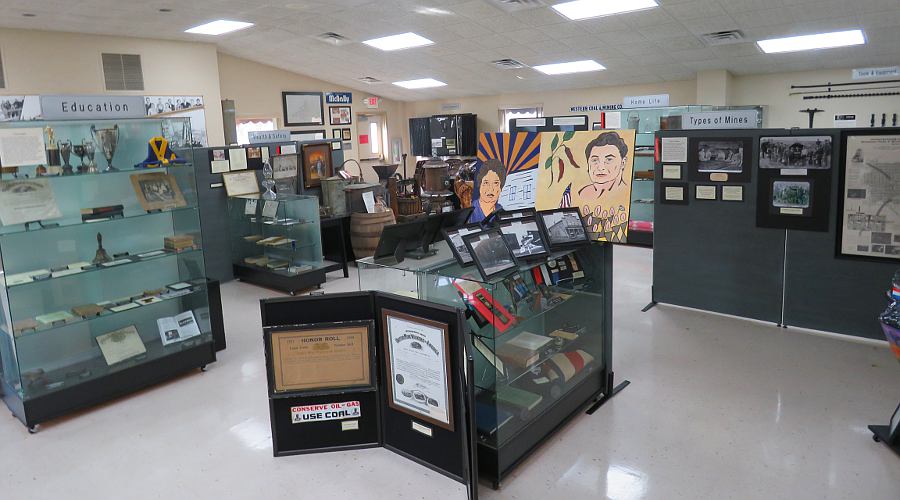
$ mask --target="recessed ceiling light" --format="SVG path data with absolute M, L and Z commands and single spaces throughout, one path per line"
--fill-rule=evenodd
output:
M 658 7 L 657 0 L 576 0 L 572 1 L 553 5 L 552 8 L 570 20 L 578 20 L 648 9 Z
M 595 71 L 605 70 L 605 67 L 593 60 L 582 60 L 570 62 L 550 64 L 533 66 L 533 68 L 547 75 L 555 75 L 575 73 Z
M 186 33 L 210 35 L 219 35 L 247 28 L 253 26 L 253 23 L 225 20 L 217 20 L 185 30 Z
M 418 14 L 431 15 L 452 15 L 453 12 L 446 10 L 438 8 L 432 7 L 420 7 L 415 10 Z
M 864 33 L 860 29 L 800 36 L 796 36 L 774 39 L 762 40 L 757 42 L 758 46 L 766 53 L 778 53 L 830 48 L 866 44 Z
M 433 41 L 411 32 L 383 37 L 365 41 L 363 43 L 381 50 L 390 51 L 430 45 L 434 43 Z
M 447 84 L 443 82 L 430 78 L 426 78 L 424 79 L 420 79 L 414 80 L 393 82 L 393 84 L 404 88 L 411 89 L 421 89 L 426 88 L 446 86 Z

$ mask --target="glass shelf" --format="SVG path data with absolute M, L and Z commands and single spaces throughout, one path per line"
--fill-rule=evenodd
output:
M 72 221 L 67 223 L 64 219 L 62 222 L 44 221 L 47 224 L 58 224 L 48 227 L 40 227 L 28 230 L 22 229 L 0 232 L 0 238 L 16 235 L 29 234 L 66 228 L 90 226 L 105 226 L 103 225 L 119 222 L 130 222 L 137 219 L 168 214 L 176 214 L 186 212 L 197 212 L 199 207 L 193 206 L 187 206 L 169 210 L 137 213 L 120 217 L 105 219 L 94 222 Z
M 205 294 L 206 290 L 205 285 L 192 285 L 192 290 L 188 293 L 172 297 L 160 298 L 162 300 L 148 304 L 117 312 L 106 309 L 99 315 L 86 318 L 80 318 L 71 313 L 75 319 L 71 321 L 63 321 L 45 325 L 41 325 L 34 329 L 30 329 L 15 336 L 16 339 L 22 339 L 39 335 L 48 332 L 56 330 L 61 330 L 73 326 L 83 324 L 117 315 L 124 315 L 139 309 L 150 308 L 180 298 L 202 293 Z M 142 297 L 135 295 L 133 299 Z M 4 326 L 3 330 L 8 333 Z
M 133 264 L 143 263 L 173 257 L 186 256 L 203 251 L 199 249 L 186 250 L 178 252 L 167 251 L 163 249 L 156 249 L 115 259 L 112 261 L 128 259 L 131 261 L 113 266 L 100 266 L 78 272 L 57 277 L 52 277 L 41 280 L 34 280 L 24 283 L 8 285 L 8 289 L 12 290 L 55 281 L 56 280 L 64 280 L 78 276 L 84 276 L 88 274 L 94 274 L 99 272 L 108 271 L 125 268 Z M 138 255 L 153 252 L 158 250 L 165 253 L 144 258 L 139 258 Z
M 75 162 L 70 165 L 73 169 L 73 173 L 69 175 L 48 175 L 27 177 L 29 179 L 41 179 L 56 180 L 79 179 L 101 175 L 115 175 L 151 172 L 169 171 L 169 169 L 186 168 L 193 168 L 193 163 L 191 162 L 169 164 L 165 166 L 145 168 L 123 168 L 117 167 L 117 170 L 106 171 L 106 160 L 97 156 L 95 160 L 97 172 L 78 172 L 78 169 L 81 165 Z M 3 176 L 2 180 L 24 180 L 26 177 L 7 174 Z M 114 164 L 119 162 L 114 160 Z

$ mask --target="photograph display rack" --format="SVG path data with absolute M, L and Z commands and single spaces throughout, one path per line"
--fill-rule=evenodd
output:
M 33 433 L 42 422 L 136 391 L 213 362 L 225 343 L 218 282 L 206 278 L 194 169 L 190 148 L 159 151 L 170 163 L 164 164 L 152 153 L 167 129 L 191 130 L 188 118 L 133 119 L 13 122 L 0 124 L 6 142 L 21 134 L 32 134 L 29 158 L 6 159 L 6 167 L 18 171 L 0 179 L 1 197 L 17 200 L 0 208 L 0 247 L 3 279 L 0 321 L 0 363 L 3 399 L 17 418 Z M 19 208 L 26 206 L 35 213 L 33 219 Z M 43 144 L 44 155 L 33 145 Z
M 541 446 L 573 417 L 593 404 L 590 413 L 628 383 L 615 387 L 612 366 L 612 245 L 599 243 L 587 243 L 526 264 L 521 262 L 514 270 L 485 280 L 474 265 L 461 266 L 447 243 L 443 241 L 433 245 L 437 253 L 433 257 L 388 264 L 370 258 L 358 260 L 360 289 L 395 293 L 457 308 L 465 313 L 468 332 L 466 346 L 474 360 L 473 388 L 479 476 L 497 489 L 515 467 Z

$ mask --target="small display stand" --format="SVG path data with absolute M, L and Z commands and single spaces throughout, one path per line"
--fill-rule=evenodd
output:
M 395 293 L 457 308 L 466 313 L 466 344 L 474 359 L 474 392 L 479 475 L 497 488 L 505 477 L 567 422 L 593 403 L 598 406 L 616 393 L 612 368 L 612 246 L 608 244 L 587 243 L 517 267 L 501 276 L 485 279 L 474 265 L 461 266 L 444 240 L 432 246 L 438 253 L 425 259 L 388 263 L 372 258 L 358 260 L 360 289 Z
M 464 344 L 465 320 L 457 309 L 385 293 L 359 292 L 351 293 L 261 300 L 261 304 L 274 456 L 377 447 L 383 447 L 466 485 L 469 499 L 477 499 L 477 471 L 474 454 L 474 419 L 471 393 L 473 366 Z
M 283 291 L 292 295 L 300 291 L 321 285 L 326 281 L 326 272 L 335 268 L 336 263 L 323 260 L 320 223 L 317 197 L 301 195 L 279 195 L 273 200 L 267 200 L 258 195 L 228 197 L 228 218 L 232 243 L 233 272 L 235 277 L 246 282 Z

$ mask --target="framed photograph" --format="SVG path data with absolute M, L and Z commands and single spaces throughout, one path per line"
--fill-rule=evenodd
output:
M 900 260 L 900 219 L 893 214 L 900 212 L 900 134 L 875 130 L 869 131 L 845 131 L 841 138 L 843 155 L 841 159 L 840 180 L 839 212 L 837 255 L 856 258 Z
M 344 141 L 351 141 L 352 138 L 351 133 L 351 129 L 349 128 L 344 128 L 342 129 L 341 130 L 341 139 Z
M 578 208 L 563 208 L 555 210 L 537 211 L 537 220 L 547 238 L 551 250 L 564 249 L 590 242 L 590 240 Z
M 500 211 L 497 215 L 500 221 L 504 221 L 512 219 L 529 218 L 535 218 L 535 210 L 531 208 L 526 209 L 514 210 L 506 210 Z
M 484 279 L 489 279 L 517 267 L 513 254 L 507 244 L 500 229 L 491 229 L 479 233 L 463 236 L 463 240 L 479 271 Z
M 332 151 L 337 151 L 342 149 L 342 143 L 340 142 L 332 142 L 330 143 Z
M 260 190 L 255 171 L 249 170 L 221 174 L 225 187 L 227 196 L 231 197 L 236 196 L 240 196 L 252 194 L 258 194 Z
M 143 209 L 147 211 L 160 210 L 169 210 L 187 205 L 175 177 L 170 174 L 158 172 L 143 174 L 134 174 L 130 176 L 132 186 Z
M 295 131 L 290 134 L 291 141 L 299 142 L 303 141 L 307 141 L 324 140 L 326 137 L 326 130 L 311 130 L 309 131 Z M 282 145 L 282 149 L 286 148 Z
M 481 232 L 482 230 L 479 224 L 470 224 L 461 227 L 443 230 L 443 235 L 455 257 L 458 263 L 463 267 L 468 266 L 473 264 L 473 260 L 463 240 L 464 236 Z
M 276 193 L 283 193 L 297 194 L 297 180 L 299 176 L 299 155 L 295 154 L 274 155 L 270 159 L 273 170 L 273 178 L 275 182 Z
M 321 92 L 282 92 L 284 126 L 289 127 L 303 126 L 324 125 L 324 114 L 323 97 Z
M 688 139 L 688 180 L 707 183 L 716 182 L 746 183 L 751 181 L 753 140 L 749 137 L 717 137 L 707 138 L 698 137 Z M 671 168 L 667 178 L 664 164 L 664 178 L 670 180 L 682 180 L 679 173 L 679 179 L 675 179 L 676 169 Z
M 759 168 L 764 169 L 831 169 L 832 163 L 832 136 L 778 136 L 776 137 L 760 137 Z
M 262 155 L 262 152 L 260 147 L 248 147 L 246 151 L 247 151 L 247 158 L 250 159 L 261 159 Z
M 808 180 L 775 180 L 772 185 L 771 198 L 771 203 L 774 208 L 778 209 L 779 213 L 789 215 L 804 215 L 804 211 L 810 208 L 812 204 L 812 182 Z
M 337 139 L 342 139 L 342 129 L 335 128 L 337 129 L 332 129 L 332 138 Z
M 348 125 L 352 123 L 351 106 L 330 106 L 329 109 L 330 121 L 330 125 Z
M 449 328 L 448 324 L 384 308 L 381 317 L 384 339 L 386 374 L 386 383 L 388 390 L 388 403 L 391 408 L 450 431 L 454 430 L 450 360 Z
M 309 188 L 321 185 L 321 180 L 330 177 L 334 175 L 331 154 L 331 147 L 327 144 L 306 144 L 302 146 L 303 169 L 304 187 Z
M 211 160 L 214 161 L 222 161 L 227 160 L 226 155 L 226 151 L 223 149 L 214 149 L 212 150 L 211 151 Z
M 543 234 L 535 218 L 523 218 L 521 219 L 511 219 L 500 222 L 499 228 L 506 242 L 516 259 L 523 261 L 537 259 L 545 257 L 549 254 L 549 249 L 547 244 L 544 239 Z
M 374 326 L 372 320 L 336 323 L 324 323 L 267 330 L 267 357 L 270 367 L 272 392 L 276 393 L 372 386 L 374 365 L 372 361 L 374 354 L 373 336 Z

